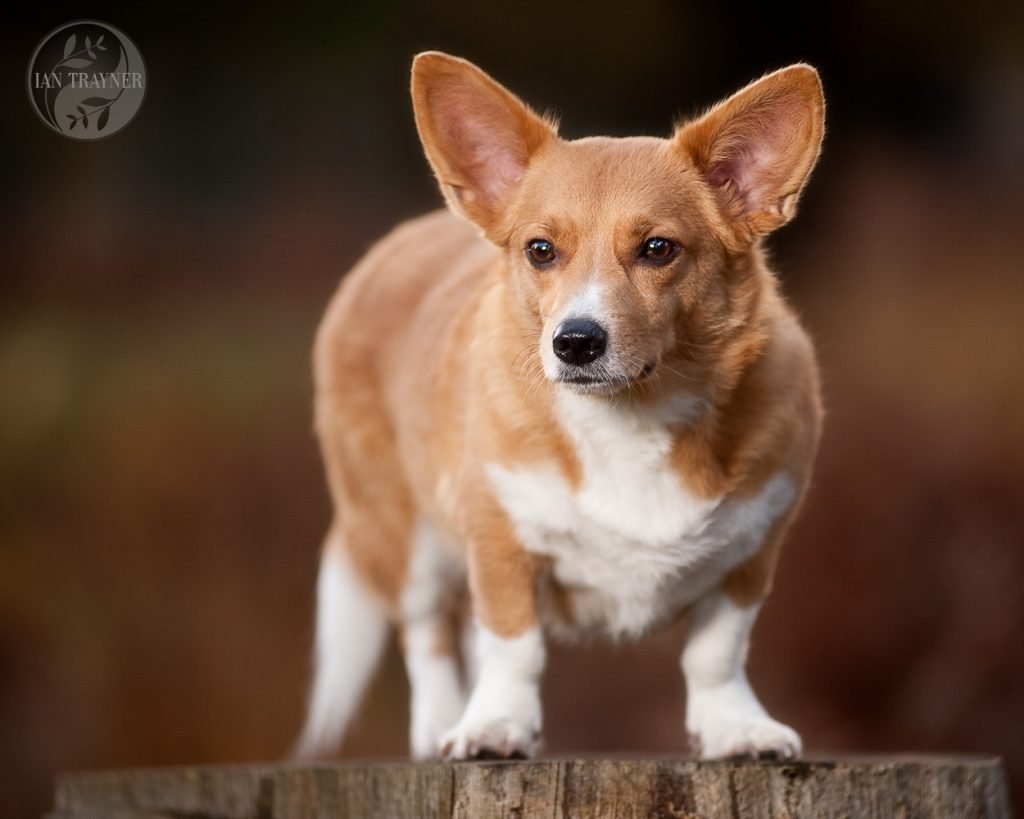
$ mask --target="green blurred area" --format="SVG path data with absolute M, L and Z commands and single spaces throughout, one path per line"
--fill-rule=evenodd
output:
M 771 68 L 804 58 L 821 68 L 829 104 L 825 153 L 795 223 L 770 242 L 786 291 L 819 342 L 829 415 L 815 486 L 783 556 L 778 582 L 755 635 L 751 673 L 768 707 L 801 730 L 811 751 L 972 750 L 1007 754 L 1018 800 L 1024 785 L 1024 655 L 1018 650 L 1024 615 L 1024 142 L 1024 11 L 949 4 L 760 7 L 644 0 L 633 4 L 352 3 L 267 10 L 212 5 L 182 9 L 110 4 L 87 12 L 130 33 L 147 61 L 150 88 L 141 114 L 126 131 L 96 144 L 64 141 L 36 121 L 20 85 L 31 49 L 51 27 L 87 14 L 67 2 L 26 10 L 0 29 L 0 127 L 0 516 L 0 799 L 5 815 L 37 815 L 47 807 L 54 772 L 71 768 L 266 759 L 283 755 L 299 726 L 308 671 L 316 558 L 330 512 L 311 429 L 309 349 L 320 313 L 343 272 L 394 222 L 440 204 L 415 138 L 406 90 L 410 57 L 421 48 L 443 48 L 473 59 L 538 107 L 558 111 L 565 135 L 667 133 L 673 118 L 698 110 Z M 585 646 L 556 651 L 546 681 L 549 750 L 682 751 L 685 747 L 677 630 L 634 646 Z M 393 651 L 345 751 L 351 755 L 405 753 L 404 675 Z

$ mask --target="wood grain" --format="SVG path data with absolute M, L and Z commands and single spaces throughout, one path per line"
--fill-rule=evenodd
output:
M 641 759 L 546 759 L 534 761 L 425 764 L 375 762 L 306 766 L 281 765 L 188 767 L 64 774 L 58 781 L 52 819 L 298 819 L 396 817 L 482 819 L 498 817 L 570 819 L 663 817 L 677 819 L 838 817 L 1000 819 L 1012 817 L 1001 760 L 982 757 L 895 757 L 777 762 L 703 762 L 671 758 Z

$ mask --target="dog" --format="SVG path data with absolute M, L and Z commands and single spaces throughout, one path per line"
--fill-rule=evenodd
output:
M 448 208 L 404 223 L 378 242 L 343 280 L 319 327 L 314 350 L 315 422 L 335 512 L 323 550 L 317 588 L 316 673 L 298 755 L 320 757 L 335 749 L 377 664 L 391 624 L 397 627 L 411 688 L 410 746 L 414 759 L 527 758 L 542 747 L 540 686 L 548 638 L 595 633 L 630 639 L 687 616 L 689 625 L 680 663 L 687 689 L 686 730 L 696 753 L 707 758 L 746 756 L 794 757 L 802 753 L 799 735 L 767 714 L 748 683 L 744 664 L 751 628 L 772 581 L 781 542 L 806 492 L 823 416 L 814 349 L 766 263 L 761 239 L 790 220 L 821 149 L 825 101 L 816 69 L 801 63 L 770 73 L 662 137 L 560 139 L 554 119 L 539 115 L 472 63 L 437 51 L 414 58 L 411 87 L 416 127 Z

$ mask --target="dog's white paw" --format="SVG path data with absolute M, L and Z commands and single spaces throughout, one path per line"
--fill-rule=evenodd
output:
M 539 748 L 540 736 L 538 728 L 509 719 L 498 719 L 477 724 L 465 720 L 445 735 L 441 743 L 441 757 L 450 760 L 483 759 L 525 759 L 533 756 Z
M 452 726 L 457 723 L 462 709 L 454 704 L 448 708 L 438 708 L 436 703 L 432 703 L 433 708 L 418 707 L 414 705 L 411 724 L 410 743 L 412 758 L 418 760 L 429 760 L 437 757 L 438 749 L 443 743 Z
M 541 711 L 539 692 L 534 684 L 518 684 L 491 679 L 478 685 L 461 720 L 441 738 L 440 753 L 443 758 L 453 760 L 492 758 L 528 758 L 536 753 L 540 745 Z
M 714 759 L 738 757 L 793 759 L 801 754 L 802 746 L 800 737 L 794 730 L 763 713 L 705 715 L 689 726 L 691 744 L 695 753 L 704 758 Z

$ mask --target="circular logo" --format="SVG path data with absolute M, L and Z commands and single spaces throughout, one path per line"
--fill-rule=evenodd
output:
M 112 135 L 128 125 L 141 108 L 146 88 L 146 74 L 142 56 L 131 39 L 114 26 L 94 20 L 82 20 L 65 24 L 44 37 L 31 56 L 28 73 L 28 93 L 33 108 L 46 125 L 61 135 L 77 140 L 94 140 Z

